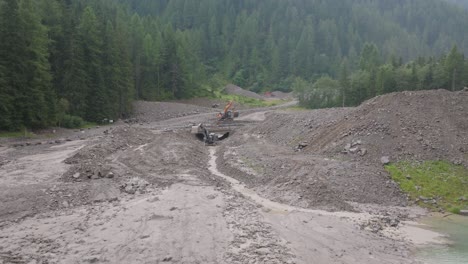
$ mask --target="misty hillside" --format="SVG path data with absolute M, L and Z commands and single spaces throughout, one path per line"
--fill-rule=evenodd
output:
M 97 122 L 107 118 L 114 119 L 130 116 L 132 100 L 164 100 L 217 95 L 228 82 L 256 92 L 273 90 L 296 91 L 311 99 L 316 94 L 320 104 L 308 103 L 308 107 L 355 105 L 375 95 L 394 91 L 444 88 L 455 90 L 463 88 L 468 79 L 466 61 L 463 54 L 468 52 L 468 12 L 442 0 L 418 0 L 406 1 L 384 0 L 273 0 L 266 1 L 246 0 L 105 0 L 101 1 L 79 0 L 0 0 L 0 120 L 0 130 L 57 125 L 70 127 L 79 125 L 85 120 Z M 326 101 L 319 99 L 325 96 L 332 99 Z

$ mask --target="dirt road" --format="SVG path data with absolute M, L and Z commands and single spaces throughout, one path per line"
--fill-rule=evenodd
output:
M 295 151 L 280 140 L 275 140 L 275 134 L 261 134 L 259 129 L 268 132 L 272 115 L 282 114 L 281 110 L 257 109 L 244 114 L 243 125 L 232 136 L 215 147 L 207 147 L 191 135 L 186 127 L 192 122 L 208 122 L 213 119 L 212 113 L 180 113 L 173 118 L 129 124 L 122 123 L 89 131 L 69 132 L 70 141 L 47 144 L 24 144 L 18 148 L 5 142 L 0 152 L 0 263 L 280 263 L 418 263 L 412 259 L 412 250 L 419 244 L 441 242 L 437 234 L 417 228 L 409 221 L 427 212 L 419 208 L 407 207 L 405 198 L 394 184 L 375 166 L 355 160 L 336 160 L 327 156 Z M 354 109 L 342 109 L 312 112 L 311 119 L 319 114 L 324 121 L 318 127 L 329 125 Z M 174 113 L 176 109 L 167 109 L 168 113 Z M 299 119 L 302 113 L 292 114 Z M 415 236 L 415 230 L 424 234 Z M 350 178 L 342 177 L 347 173 Z

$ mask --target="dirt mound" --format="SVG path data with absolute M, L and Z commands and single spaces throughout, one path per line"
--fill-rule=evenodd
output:
M 204 113 L 216 112 L 217 110 L 210 107 L 203 107 L 194 105 L 178 103 L 168 102 L 154 102 L 138 101 L 134 103 L 134 110 L 133 121 L 138 123 L 142 123 L 155 122 L 168 119 L 193 115 Z
M 255 99 L 263 100 L 264 98 L 264 97 L 256 93 L 242 89 L 242 88 L 232 84 L 228 84 L 224 89 L 225 93 L 230 94 L 242 96 Z
M 79 181 L 91 179 L 108 178 L 113 178 L 116 174 L 105 159 L 112 154 L 119 151 L 123 151 L 132 147 L 144 144 L 145 142 L 149 142 L 154 135 L 149 130 L 127 126 L 122 126 L 108 129 L 104 133 L 95 144 L 87 146 L 81 149 L 74 155 L 64 161 L 66 164 L 70 164 L 73 166 L 61 177 L 67 181 Z
M 402 160 L 447 160 L 468 166 L 468 117 L 467 113 L 468 107 L 468 92 L 451 92 L 444 90 L 428 91 L 395 93 L 374 98 L 366 102 L 328 128 L 319 128 L 313 136 L 305 136 L 304 140 L 309 142 L 311 147 L 308 151 L 320 152 L 332 155 L 340 154 L 363 160 L 368 160 L 379 163 L 382 157 L 387 156 L 391 162 Z
M 309 145 L 303 150 L 310 153 L 317 153 L 346 158 L 371 161 L 379 164 L 382 157 L 387 156 L 392 161 L 411 159 L 416 160 L 435 160 L 440 159 L 447 160 L 468 165 L 466 155 L 468 151 L 468 117 L 466 113 L 468 106 L 468 92 L 451 92 L 444 90 L 426 91 L 394 93 L 377 97 L 367 101 L 357 108 L 326 109 L 298 112 L 280 112 L 271 114 L 265 122 L 254 128 L 251 132 L 260 134 L 276 143 L 292 147 L 303 142 Z

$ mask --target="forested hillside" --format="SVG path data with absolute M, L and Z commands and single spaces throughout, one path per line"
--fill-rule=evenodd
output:
M 323 107 L 341 105 L 355 105 L 372 96 L 393 91 L 436 88 L 461 89 L 468 81 L 468 66 L 463 54 L 468 52 L 468 12 L 441 0 L 421 0 L 405 1 L 383 0 L 272 0 L 268 1 L 246 0 L 99 0 L 0 0 L 0 130 L 13 130 L 58 125 L 72 127 L 80 124 L 81 119 L 98 122 L 106 118 L 113 119 L 125 117 L 131 112 L 131 102 L 136 99 L 161 100 L 199 96 L 211 96 L 228 81 L 257 92 L 275 89 L 287 91 L 296 89 L 304 106 Z

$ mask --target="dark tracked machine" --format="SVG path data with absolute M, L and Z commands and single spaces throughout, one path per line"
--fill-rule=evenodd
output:
M 233 103 L 231 100 L 225 107 L 223 112 L 217 114 L 217 118 L 216 123 L 212 125 L 200 124 L 192 126 L 191 130 L 191 134 L 193 134 L 207 145 L 215 145 L 219 141 L 223 140 L 227 138 L 232 134 L 233 128 L 241 125 L 234 123 L 234 118 L 239 117 L 239 112 L 233 110 Z

